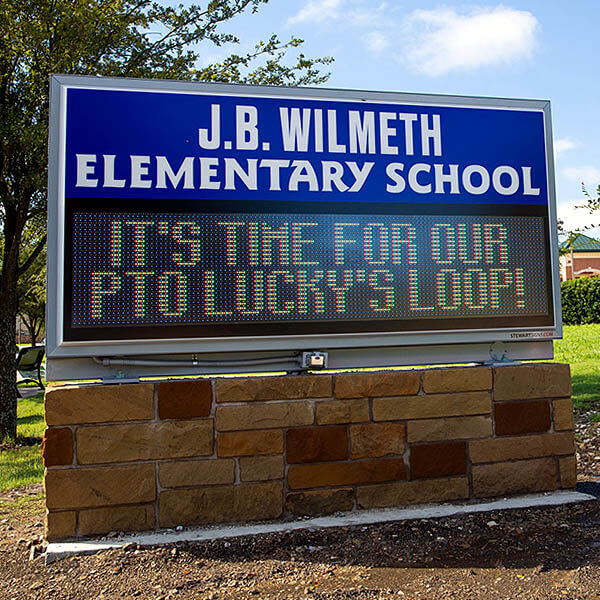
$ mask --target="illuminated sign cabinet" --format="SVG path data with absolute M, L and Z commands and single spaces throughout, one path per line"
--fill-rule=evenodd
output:
M 555 210 L 549 102 L 300 88 L 296 89 L 58 76 L 52 78 L 49 201 L 49 282 L 48 349 L 50 376 L 65 377 L 64 365 L 98 364 L 98 357 L 186 356 L 232 360 L 306 351 L 327 351 L 331 366 L 355 366 L 463 359 L 490 360 L 490 344 L 500 344 L 502 357 L 539 358 L 551 356 L 551 339 L 561 335 L 557 285 Z

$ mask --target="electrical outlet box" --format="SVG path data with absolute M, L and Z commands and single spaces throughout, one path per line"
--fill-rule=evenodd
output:
M 313 352 L 302 352 L 302 367 L 305 368 L 314 370 L 319 369 L 323 369 L 327 367 L 328 357 L 328 353 L 315 351 Z

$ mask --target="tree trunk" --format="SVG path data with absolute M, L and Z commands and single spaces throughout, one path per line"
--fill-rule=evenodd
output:
M 35 347 L 36 345 L 36 338 L 37 338 L 35 326 L 29 327 L 26 322 L 26 327 L 28 331 L 30 338 L 30 342 L 31 346 Z
M 17 397 L 16 374 L 16 352 L 15 335 L 17 308 L 16 294 L 2 294 L 4 290 L 0 290 L 0 441 L 6 438 L 16 439 L 17 429 Z M 12 302 L 8 301 L 12 296 Z
M 36 346 L 37 338 L 37 326 L 34 325 L 29 331 L 30 337 L 31 346 L 35 347 Z
M 18 306 L 17 286 L 19 262 L 19 248 L 22 231 L 17 214 L 5 208 L 4 231 L 4 248 L 2 266 L 2 275 L 0 279 L 0 441 L 6 438 L 16 440 L 17 428 L 16 346 L 15 337 Z
M 21 318 L 27 329 L 30 337 L 31 346 L 36 347 L 37 339 L 41 331 L 42 321 L 41 319 L 33 318 L 30 319 L 21 314 Z

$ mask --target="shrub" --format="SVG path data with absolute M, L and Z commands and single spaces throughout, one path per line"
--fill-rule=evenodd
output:
M 564 324 L 573 325 L 600 323 L 600 277 L 595 277 L 591 278 L 584 278 L 561 282 L 561 293 L 563 320 Z

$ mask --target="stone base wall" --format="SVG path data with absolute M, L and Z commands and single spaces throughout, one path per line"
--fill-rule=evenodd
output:
M 316 515 L 344 511 L 490 497 L 575 487 L 576 478 L 570 372 L 567 364 L 527 364 L 497 367 L 462 367 L 297 376 L 218 378 L 117 385 L 54 386 L 46 392 L 46 430 L 43 447 L 47 511 L 46 535 L 49 540 L 74 538 L 116 531 L 136 531 L 183 526 L 282 518 L 288 515 Z

